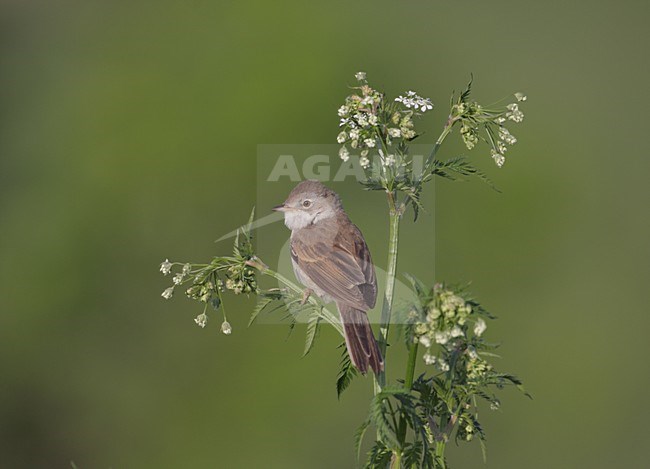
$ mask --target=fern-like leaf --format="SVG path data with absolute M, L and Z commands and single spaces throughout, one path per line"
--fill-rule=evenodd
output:
M 314 341 L 318 333 L 320 325 L 321 318 L 319 309 L 315 308 L 314 307 L 314 311 L 309 315 L 307 322 L 306 338 L 304 351 L 303 356 L 307 355 L 310 351 L 314 345 Z
M 363 439 L 366 432 L 371 423 L 370 419 L 367 419 L 359 426 L 354 435 L 354 446 L 357 457 L 357 461 L 360 457 L 360 452 Z
M 354 377 L 357 376 L 357 370 L 353 365 L 350 358 L 346 347 L 344 342 L 342 345 L 343 350 L 340 365 L 340 370 L 337 377 L 336 387 L 337 389 L 337 396 L 340 400 L 341 395 L 350 384 Z

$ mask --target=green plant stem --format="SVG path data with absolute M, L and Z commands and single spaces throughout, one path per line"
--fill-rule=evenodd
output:
M 406 389 L 410 389 L 413 383 L 418 347 L 418 343 L 412 343 L 409 348 L 409 353 L 405 377 L 405 385 Z M 447 136 L 451 131 L 454 124 L 455 120 L 450 116 L 441 133 L 434 145 L 427 160 L 426 167 L 433 163 L 438 150 Z M 394 282 L 394 276 L 393 278 L 393 284 Z
M 389 232 L 388 259 L 386 272 L 385 291 L 382 307 L 380 322 L 380 340 L 379 344 L 380 350 L 384 359 L 384 369 L 376 376 L 375 385 L 375 396 L 386 385 L 386 370 L 387 364 L 386 353 L 393 301 L 397 261 L 399 233 L 399 225 L 403 211 L 397 204 L 395 192 L 387 192 L 389 209 Z
M 435 452 L 436 458 L 440 463 L 440 469 L 446 469 L 445 457 L 444 457 L 446 446 L 446 441 L 437 441 L 436 444 Z
M 425 169 L 429 169 L 429 168 L 435 159 L 435 157 L 444 140 L 451 131 L 454 124 L 457 121 L 450 116 L 447 121 L 440 135 L 434 145 L 426 161 Z
M 401 462 L 402 454 L 399 452 L 395 452 L 394 451 L 392 461 L 391 459 L 390 469 L 401 469 Z
M 279 273 L 272 270 L 263 262 L 257 257 L 246 262 L 246 264 L 256 269 L 261 273 L 274 278 L 297 294 L 302 294 L 304 290 Z M 308 300 L 311 304 L 321 309 L 320 316 L 329 323 L 344 337 L 343 327 L 339 318 L 325 308 L 311 295 Z
M 417 356 L 418 347 L 418 343 L 411 343 L 409 349 L 409 353 L 407 361 L 407 365 L 405 377 L 405 387 L 408 391 L 412 387 L 414 378 L 415 368 L 415 364 Z

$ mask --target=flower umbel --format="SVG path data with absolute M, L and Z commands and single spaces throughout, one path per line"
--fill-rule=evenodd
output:
M 387 100 L 384 94 L 369 86 L 365 72 L 360 72 L 355 75 L 360 85 L 352 88 L 355 92 L 347 97 L 344 104 L 338 108 L 339 125 L 341 129 L 336 139 L 341 146 L 339 156 L 344 162 L 348 161 L 352 153 L 358 152 L 360 166 L 364 169 L 377 170 L 383 185 L 388 189 L 391 180 L 397 176 L 399 167 L 403 168 L 408 166 L 407 151 L 407 143 L 417 137 L 413 119 L 434 108 L 430 98 L 423 98 L 411 90 L 393 100 Z M 381 163 L 375 169 L 370 152 L 376 149 L 382 157 L 376 160 Z
M 518 141 L 505 126 L 508 121 L 518 123 L 523 122 L 524 114 L 520 109 L 518 103 L 511 103 L 502 108 L 494 106 L 483 107 L 475 101 L 470 101 L 471 81 L 465 90 L 452 106 L 449 118 L 451 123 L 461 122 L 461 136 L 467 148 L 471 151 L 481 140 L 489 145 L 491 150 L 490 154 L 498 167 L 502 167 L 506 161 L 505 154 L 509 146 L 514 145 Z M 527 101 L 527 97 L 522 93 L 514 93 L 515 98 L 519 102 Z
M 169 287 L 162 292 L 161 296 L 165 299 L 170 299 L 173 295 L 174 289 L 173 285 L 172 287 Z
M 165 261 L 161 263 L 160 270 L 164 275 L 168 275 L 170 273 L 172 266 L 172 262 L 171 264 L 167 258 Z
M 418 95 L 413 91 L 408 91 L 405 96 L 400 96 L 394 100 L 401 103 L 408 108 L 412 108 L 423 113 L 434 108 L 429 98 L 423 98 Z

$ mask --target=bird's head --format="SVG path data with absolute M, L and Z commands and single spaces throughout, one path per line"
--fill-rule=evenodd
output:
M 284 212 L 285 224 L 290 230 L 298 230 L 332 217 L 336 215 L 337 211 L 342 210 L 342 206 L 339 196 L 320 182 L 315 180 L 307 180 L 300 183 L 293 189 L 284 203 L 273 208 L 274 211 Z

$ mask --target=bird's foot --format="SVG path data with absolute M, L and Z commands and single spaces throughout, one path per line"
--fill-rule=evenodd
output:
M 309 298 L 313 292 L 314 291 L 309 288 L 308 288 L 304 290 L 302 299 L 300 303 L 300 305 L 305 305 Z

